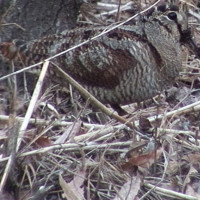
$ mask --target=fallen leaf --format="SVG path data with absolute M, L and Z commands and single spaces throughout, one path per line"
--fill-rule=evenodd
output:
M 85 200 L 84 196 L 84 192 L 82 187 L 81 186 L 83 185 L 85 178 L 84 180 L 85 174 L 82 172 L 81 171 L 78 175 L 74 176 L 74 179 L 69 183 L 66 182 L 63 178 L 61 174 L 59 176 L 59 181 L 60 185 L 62 188 L 67 199 L 72 200 Z
M 135 199 L 137 196 L 142 181 L 140 176 L 133 176 L 135 177 L 131 177 L 129 181 L 125 183 L 119 192 L 114 199 L 115 200 L 120 200 L 124 199 L 129 200 L 135 200 Z
M 185 194 L 190 195 L 194 197 L 198 197 L 196 198 L 200 199 L 200 194 L 197 193 L 197 191 L 196 193 L 194 189 L 191 185 L 187 185 L 185 192 Z
M 184 156 L 183 156 L 182 160 L 186 160 L 188 163 L 193 164 L 198 164 L 200 161 L 200 154 L 199 153 L 196 153 L 192 154 L 188 154 Z
M 46 137 L 42 137 L 42 136 L 38 138 L 35 142 L 35 144 L 38 145 L 36 146 L 41 148 L 42 147 L 48 147 L 52 145 L 52 143 L 50 139 Z
M 128 162 L 127 162 L 121 166 L 123 170 L 129 170 L 131 167 L 136 166 L 144 168 L 149 168 L 155 161 L 157 159 L 161 156 L 162 152 L 162 148 L 158 148 L 160 149 L 149 151 L 151 152 L 143 153 L 137 153 L 130 158 Z
M 63 133 L 54 143 L 55 144 L 59 144 L 64 143 L 68 140 L 70 139 L 70 141 L 73 140 L 74 136 L 78 135 L 77 134 L 80 130 L 82 122 L 80 121 L 77 122 L 69 126 Z

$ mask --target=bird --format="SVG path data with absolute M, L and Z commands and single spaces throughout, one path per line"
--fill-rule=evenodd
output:
M 93 39 L 87 43 L 63 54 L 51 60 L 73 78 L 101 102 L 109 105 L 121 115 L 125 114 L 120 106 L 136 102 L 141 102 L 150 99 L 171 86 L 179 75 L 182 68 L 182 45 L 184 45 L 193 53 L 199 56 L 199 50 L 192 38 L 192 34 L 188 24 L 188 19 L 187 6 L 169 3 L 165 3 L 154 7 L 134 22 L 130 21 L 107 32 L 100 37 Z M 18 39 L 0 44 L 0 53 L 2 57 L 9 60 L 13 60 L 16 66 L 27 66 L 44 60 L 73 46 L 90 39 L 106 30 L 109 27 L 103 26 L 86 27 L 63 31 L 60 34 L 48 35 L 41 38 L 29 41 L 23 41 Z M 67 81 L 61 80 L 62 84 Z M 50 69 L 54 71 L 54 66 Z

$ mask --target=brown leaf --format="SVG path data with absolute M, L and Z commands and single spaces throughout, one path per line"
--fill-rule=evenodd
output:
M 38 145 L 36 146 L 43 147 L 47 147 L 52 145 L 51 140 L 49 138 L 43 137 L 42 136 L 36 140 L 35 143 L 36 144 Z
M 158 148 L 160 149 L 150 151 L 150 152 L 145 153 L 141 154 L 142 153 L 137 153 L 130 158 L 128 162 L 127 162 L 121 166 L 123 170 L 129 170 L 131 167 L 136 166 L 144 168 L 149 168 L 155 161 L 157 159 L 161 156 L 162 152 L 162 148 Z

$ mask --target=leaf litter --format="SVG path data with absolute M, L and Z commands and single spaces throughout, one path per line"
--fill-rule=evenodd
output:
M 73 87 L 65 88 L 50 82 L 47 87 L 43 87 L 44 93 L 34 108 L 27 126 L 22 135 L 19 134 L 19 126 L 25 118 L 20 116 L 25 116 L 30 99 L 24 98 L 31 95 L 21 92 L 13 99 L 17 104 L 16 111 L 7 116 L 10 97 L 6 88 L 1 89 L 0 118 L 1 123 L 0 138 L 1 145 L 0 158 L 1 189 L 4 183 L 6 187 L 11 184 L 13 188 L 5 189 L 10 192 L 0 192 L 1 199 L 27 200 L 32 199 L 45 199 L 49 200 L 56 199 L 74 200 L 78 199 L 97 200 L 107 200 L 112 199 L 116 200 L 159 199 L 199 199 L 200 161 L 199 146 L 200 139 L 199 132 L 199 103 L 200 99 L 199 84 L 200 62 L 186 51 L 186 58 L 183 62 L 185 68 L 175 85 L 163 95 L 139 105 L 133 104 L 124 107 L 130 114 L 124 118 L 130 122 L 135 122 L 136 129 L 132 129 L 101 113 L 93 110 L 87 101 L 85 101 Z M 123 9 L 119 16 L 118 9 L 119 1 L 111 1 L 101 0 L 89 4 L 85 3 L 80 12 L 79 25 L 94 23 L 100 24 L 113 23 L 118 15 L 118 20 L 123 20 L 153 4 L 155 1 L 138 1 L 134 4 L 130 1 L 120 0 Z M 191 20 L 199 44 L 199 27 L 193 22 L 197 19 L 192 15 Z M 192 5 L 190 9 L 194 11 L 199 15 L 199 9 L 196 1 L 186 1 Z M 9 166 L 9 158 L 13 164 L 9 174 L 5 171 L 5 166 Z M 19 151 L 14 151 L 18 141 L 20 141 Z

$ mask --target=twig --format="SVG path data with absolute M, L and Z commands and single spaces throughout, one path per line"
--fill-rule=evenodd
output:
M 133 141 L 128 141 L 124 142 L 118 142 L 102 144 L 97 144 L 93 142 L 87 142 L 89 143 L 84 142 L 80 143 L 76 143 L 60 144 L 47 147 L 46 147 L 39 149 L 23 153 L 18 155 L 18 157 L 22 157 L 39 154 L 48 152 L 54 150 L 63 149 L 66 151 L 80 151 L 80 147 L 83 150 L 88 150 L 103 149 L 107 148 L 108 152 L 110 148 L 111 147 L 115 147 L 119 150 L 122 147 L 129 147 L 132 142 Z M 0 158 L 0 162 L 8 161 L 9 157 L 6 157 L 1 159 Z
M 200 101 L 194 103 L 181 108 L 167 113 L 156 116 L 149 117 L 148 119 L 152 122 L 158 119 L 162 119 L 164 117 L 170 117 L 176 114 L 177 115 L 184 114 L 193 111 L 199 111 L 200 109 Z M 59 120 L 54 121 L 54 122 L 47 120 L 30 118 L 29 123 L 33 124 L 42 125 L 47 125 L 52 124 L 52 126 L 68 126 L 74 123 L 75 122 L 67 122 Z M 110 125 L 103 125 L 95 124 L 83 123 L 83 126 L 87 128 L 91 128 L 98 129 L 103 128 L 105 132 L 110 131 L 110 132 L 118 129 L 124 129 L 125 127 L 125 125 L 114 125 L 116 126 Z M 89 137 L 93 137 L 93 135 L 92 133 L 88 133 L 83 135 L 82 136 L 81 134 L 79 142 L 80 141 L 87 139 Z M 9 118 L 9 116 L 4 115 L 0 115 L 0 121 L 3 121 L 8 122 Z M 177 130 L 167 129 L 159 129 L 160 131 L 177 132 Z M 182 133 L 189 134 L 196 134 L 190 131 L 181 131 Z M 24 118 L 22 117 L 17 117 L 15 118 L 19 121 L 24 121 Z M 138 121 L 134 121 L 135 125 L 138 126 L 139 122 Z M 96 132 L 94 132 L 94 136 L 96 135 L 99 130 Z
M 101 13 L 96 15 L 98 17 L 105 16 L 103 15 L 108 15 L 108 16 L 113 14 L 117 12 L 118 12 L 118 8 L 117 10 L 118 5 L 112 5 L 113 8 L 114 6 L 114 10 L 113 10 L 106 12 Z M 120 9 L 122 11 L 129 10 L 127 9 L 132 9 L 133 2 L 130 2 L 126 3 L 127 4 L 121 6 Z M 97 5 L 105 8 L 105 4 L 103 3 L 98 2 L 98 4 Z
M 18 24 L 16 23 L 7 23 L 5 24 L 1 24 L 1 26 L 7 26 L 14 25 L 20 29 L 24 31 L 25 31 L 27 30 Z
M 120 12 L 121 4 L 121 0 L 119 0 L 117 11 L 117 16 L 116 14 L 115 22 L 118 22 L 120 18 Z
M 15 157 L 15 156 L 13 153 L 8 157 L 7 158 L 8 161 L 4 171 L 4 173 L 1 180 L 0 187 L 0 193 L 2 193 L 4 189 L 5 184 L 7 180 L 9 173 L 12 167 L 13 161 Z
M 11 173 L 12 166 L 15 164 L 16 152 L 16 148 L 17 140 L 19 135 L 18 132 L 19 124 L 17 123 L 16 116 L 16 101 L 17 89 L 17 85 L 16 76 L 12 76 L 14 77 L 10 77 L 10 88 L 11 92 L 10 99 L 11 97 L 10 107 L 9 126 L 8 133 L 7 131 L 7 136 L 6 155 L 10 155 L 4 171 L 0 184 L 0 192 L 2 192 L 4 191 L 4 187 L 6 184 L 8 178 Z M 15 69 L 15 67 L 13 61 L 12 61 L 11 69 L 12 73 Z
M 175 198 L 177 199 L 178 198 L 182 200 L 199 200 L 199 198 L 192 196 L 184 194 L 170 190 L 155 186 L 154 185 L 145 183 L 144 186 L 148 188 L 152 189 L 157 192 L 164 196 Z
M 47 125 L 52 124 L 54 126 L 68 126 L 73 124 L 75 122 L 70 122 L 59 120 L 52 121 L 48 120 L 41 119 L 35 118 L 30 118 L 29 124 L 30 122 L 30 124 L 41 125 Z M 83 123 L 83 126 L 87 128 L 96 129 L 108 127 L 113 127 L 115 129 L 124 129 L 126 126 L 122 124 L 113 126 L 111 125 L 92 124 L 90 123 Z M 5 115 L 0 115 L 0 121 L 8 122 L 9 118 L 9 116 Z M 20 121 L 24 121 L 24 117 L 16 117 L 16 119 Z
M 18 139 L 16 151 L 17 152 L 21 143 L 24 133 L 27 127 L 32 114 L 35 106 L 37 102 L 38 97 L 40 93 L 43 82 L 44 79 L 48 68 L 49 62 L 50 61 L 45 61 L 43 65 L 43 67 L 38 80 L 33 94 L 28 108 L 23 122 L 21 126 L 19 131 L 20 135 L 19 139 Z
M 158 116 L 153 116 L 148 118 L 150 122 L 151 121 L 152 122 L 158 119 L 162 119 L 164 117 L 168 117 L 166 118 L 171 117 L 177 115 L 188 113 L 194 111 L 192 112 L 199 111 L 200 109 L 200 101 L 196 101 L 198 102 L 193 103 L 178 109 L 164 114 L 156 115 Z
M 149 117 L 148 119 L 152 122 L 158 119 L 162 119 L 164 117 L 170 117 L 174 115 L 178 115 L 187 113 L 193 111 L 195 112 L 200 110 L 200 101 L 199 101 L 192 104 L 188 105 L 176 110 L 163 114 L 156 116 Z M 54 121 L 54 122 L 47 120 L 30 118 L 29 123 L 33 124 L 42 125 L 47 125 L 51 124 L 54 126 L 68 126 L 74 123 L 75 122 L 67 122 L 59 120 Z M 91 124 L 87 123 L 83 123 L 83 126 L 87 128 L 92 128 L 97 129 L 104 128 L 104 131 L 111 131 L 119 129 L 124 129 L 125 127 L 125 125 L 114 125 L 116 126 L 109 125 Z M 3 121 L 8 122 L 9 118 L 9 116 L 4 115 L 0 115 L 0 121 Z M 83 138 L 79 140 L 81 141 L 88 138 L 89 136 L 93 137 L 91 133 L 86 133 L 88 134 L 81 135 L 80 138 Z M 173 132 L 171 131 L 177 132 L 177 130 L 167 129 L 160 129 L 160 131 L 168 131 Z M 186 134 L 196 134 L 190 131 L 180 131 Z M 22 117 L 17 117 L 15 118 L 19 121 L 24 121 L 24 118 Z M 134 123 L 137 127 L 139 123 L 140 122 L 136 121 Z M 96 133 L 97 134 L 98 133 L 94 132 L 94 137 Z

